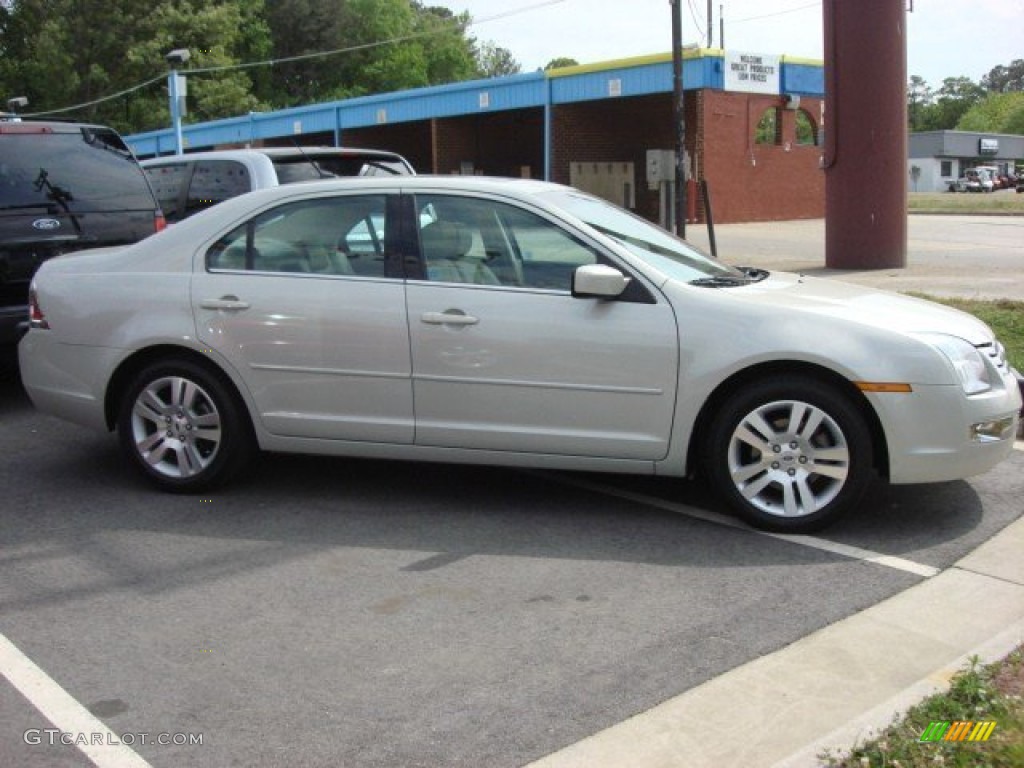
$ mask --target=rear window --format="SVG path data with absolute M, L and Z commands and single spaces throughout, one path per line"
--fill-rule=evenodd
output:
M 156 209 L 156 204 L 147 182 L 133 155 L 115 131 L 84 127 L 74 132 L 60 133 L 26 130 L 0 134 L 0 210 L 46 208 L 54 211 L 93 212 Z
M 273 160 L 280 184 L 284 184 L 335 177 L 371 176 L 384 175 L 410 175 L 409 169 L 401 160 L 375 157 L 354 156 L 348 157 L 334 155 L 330 156 L 318 156 L 311 154 L 305 157 L 292 157 Z

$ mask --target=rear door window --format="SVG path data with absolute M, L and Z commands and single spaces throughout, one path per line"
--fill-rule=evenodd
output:
M 185 206 L 185 217 L 225 200 L 251 191 L 252 185 L 249 172 L 245 165 L 233 160 L 200 160 L 195 162 Z
M 227 233 L 210 248 L 207 254 L 207 268 L 212 271 L 249 271 L 263 273 L 300 273 L 322 276 L 386 277 L 387 195 L 343 195 L 301 201 L 282 205 L 265 212 Z

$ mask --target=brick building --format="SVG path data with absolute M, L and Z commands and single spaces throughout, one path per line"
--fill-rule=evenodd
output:
M 464 173 L 545 178 L 590 190 L 657 222 L 670 210 L 671 182 L 649 180 L 649 168 L 673 166 L 664 153 L 674 146 L 671 54 L 653 56 L 398 92 L 184 126 L 185 151 L 246 145 L 317 144 L 387 148 L 404 154 L 420 173 Z M 824 174 L 819 170 L 823 97 L 822 62 L 720 50 L 686 50 L 684 58 L 684 105 L 692 219 L 705 218 L 696 183 L 707 182 L 715 221 L 729 222 L 822 217 L 824 213 Z M 170 129 L 127 137 L 140 158 L 174 152 L 174 134 Z

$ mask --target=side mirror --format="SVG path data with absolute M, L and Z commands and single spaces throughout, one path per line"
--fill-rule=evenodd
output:
M 582 266 L 576 269 L 573 274 L 572 285 L 572 294 L 574 298 L 600 298 L 609 299 L 618 297 L 624 292 L 631 279 L 622 274 L 618 269 L 605 265 L 596 264 Z

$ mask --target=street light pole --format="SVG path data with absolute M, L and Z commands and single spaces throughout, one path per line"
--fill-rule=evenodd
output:
M 175 155 L 183 155 L 183 142 L 181 120 L 184 110 L 184 102 L 186 86 L 185 78 L 178 73 L 178 67 L 186 63 L 190 57 L 190 51 L 186 49 L 176 49 L 166 54 L 166 59 L 171 68 L 168 77 L 168 89 L 170 104 L 170 112 L 175 138 Z
M 685 123 L 682 48 L 682 28 L 680 0 L 669 0 L 672 13 L 672 52 L 673 74 L 673 118 L 675 126 L 675 152 L 676 158 L 675 181 L 675 233 L 680 237 L 685 237 L 686 215 L 686 190 Z

